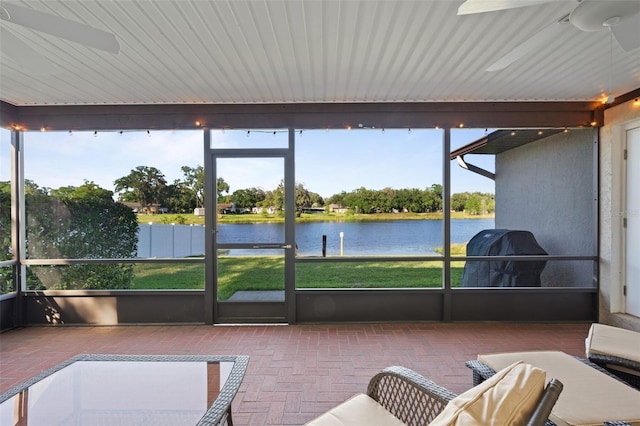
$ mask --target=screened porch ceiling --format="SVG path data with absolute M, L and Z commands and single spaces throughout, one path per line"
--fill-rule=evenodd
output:
M 583 32 L 568 24 L 554 24 L 578 4 L 577 0 L 564 0 L 494 12 L 457 16 L 462 0 L 328 0 L 164 0 L 160 1 L 140 0 L 13 0 L 0 2 L 9 11 L 16 5 L 86 24 L 114 35 L 118 48 L 100 49 L 38 31 L 10 21 L 0 20 L 0 100 L 14 106 L 257 104 L 533 101 L 598 101 L 608 93 L 610 80 L 614 97 L 640 88 L 640 49 L 625 52 L 605 31 Z M 488 72 L 486 68 L 548 25 L 562 25 L 555 38 L 501 71 Z

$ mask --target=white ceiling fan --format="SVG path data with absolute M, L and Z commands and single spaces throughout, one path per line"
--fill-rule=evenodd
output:
M 576 5 L 569 14 L 561 17 L 535 34 L 487 68 L 487 71 L 498 71 L 504 69 L 521 58 L 552 43 L 554 39 L 566 29 L 567 25 L 571 25 L 582 31 L 590 32 L 605 30 L 610 30 L 613 36 L 623 50 L 630 51 L 640 47 L 640 0 L 575 0 Z M 458 8 L 458 15 L 463 15 L 490 12 L 549 3 L 558 0 L 467 0 Z
M 2 40 L 0 44 L 0 52 L 23 68 L 37 72 L 46 73 L 52 69 L 52 64 L 25 42 L 13 34 L 9 29 L 13 26 L 21 26 L 42 33 L 48 34 L 93 48 L 115 54 L 119 53 L 120 47 L 118 41 L 112 33 L 81 23 L 48 13 L 25 7 L 10 2 L 0 1 L 0 36 Z

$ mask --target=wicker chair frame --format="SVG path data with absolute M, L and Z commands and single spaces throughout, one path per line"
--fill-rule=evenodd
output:
M 485 380 L 496 374 L 496 371 L 482 362 L 475 360 L 465 361 L 465 365 L 472 370 L 473 378 L 473 385 L 475 386 L 481 383 Z M 576 356 L 573 357 L 593 368 L 626 384 L 626 382 L 615 375 L 610 373 L 605 369 L 590 361 Z M 630 426 L 629 422 L 612 420 L 604 423 L 604 426 Z M 557 426 L 554 422 L 548 419 L 543 425 L 550 426 Z M 547 416 L 551 413 L 552 407 L 550 407 L 549 412 Z
M 587 356 L 589 361 L 599 366 L 607 371 L 611 374 L 617 377 L 636 389 L 640 390 L 640 362 L 624 358 L 622 358 L 610 355 L 589 353 Z M 618 366 L 633 370 L 638 371 L 638 374 L 629 373 L 612 367 L 613 366 Z
M 424 426 L 432 421 L 456 395 L 445 388 L 426 378 L 412 370 L 404 367 L 392 366 L 383 370 L 371 379 L 368 386 L 367 394 L 400 420 L 409 426 Z M 544 426 L 551 410 L 562 390 L 562 383 L 553 378 L 547 386 L 543 395 L 527 424 L 529 426 Z

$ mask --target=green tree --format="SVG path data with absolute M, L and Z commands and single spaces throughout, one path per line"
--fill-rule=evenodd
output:
M 230 189 L 230 187 L 228 183 L 226 183 L 222 177 L 218 177 L 217 180 L 216 184 L 217 196 L 217 201 L 219 202 L 223 202 L 228 201 L 224 198 L 228 196 L 223 193 L 229 193 Z
M 11 250 L 12 243 L 11 238 L 11 187 L 10 182 L 6 181 L 0 183 L 0 260 L 10 260 L 13 256 Z
M 11 187 L 9 181 L 0 182 L 0 261 L 5 260 L 11 260 L 13 257 L 12 249 L 11 230 Z M 4 294 L 13 291 L 13 271 L 9 268 L 0 268 L 0 294 Z
M 465 208 L 465 204 L 468 198 L 469 194 L 467 193 L 456 193 L 451 196 L 451 209 L 455 211 L 462 212 Z
M 401 211 L 406 210 L 413 213 L 424 212 L 425 210 L 424 196 L 423 191 L 416 188 L 412 188 L 410 189 L 401 189 L 396 191 L 396 197 L 397 201 L 395 207 L 396 208 Z
M 113 201 L 113 192 L 100 187 L 92 181 L 85 180 L 83 185 L 79 187 L 70 186 L 62 187 L 49 191 L 52 196 L 61 200 L 92 200 Z
M 346 207 L 347 205 L 345 200 L 347 196 L 347 192 L 342 190 L 339 194 L 335 194 L 329 197 L 326 201 L 327 204 L 336 204 L 341 206 Z
M 472 215 L 486 214 L 495 212 L 495 194 L 475 192 L 473 193 L 465 192 L 463 193 L 456 193 L 451 196 L 451 208 L 455 211 L 465 211 Z
M 358 213 L 363 213 L 368 214 L 377 212 L 378 206 L 378 199 L 376 191 L 370 190 L 364 187 L 361 187 L 351 192 L 345 199 L 349 208 L 353 208 Z
M 320 194 L 313 192 L 309 192 L 311 204 L 312 207 L 317 207 L 324 206 L 325 202 L 323 198 Z
M 165 178 L 161 171 L 154 167 L 143 166 L 139 166 L 131 171 L 129 175 L 120 178 L 115 181 L 115 191 L 119 193 L 124 193 L 121 197 L 122 200 L 129 200 L 133 197 L 139 202 L 143 209 L 147 208 L 153 204 L 162 204 L 164 194 L 165 194 L 167 183 Z M 129 196 L 124 195 L 129 193 Z
M 185 183 L 178 180 L 175 180 L 173 184 L 166 186 L 164 191 L 162 204 L 169 209 L 170 212 L 177 213 L 192 213 L 194 209 L 197 205 L 191 190 L 185 186 Z
M 204 194 L 205 190 L 204 177 L 204 169 L 201 165 L 194 168 L 187 166 L 182 166 L 181 170 L 182 170 L 184 176 L 183 181 L 184 187 L 190 191 L 195 201 L 195 207 L 204 207 Z M 220 196 L 220 184 L 221 178 L 218 181 L 218 196 Z M 228 185 L 226 185 L 226 192 L 230 191 Z M 221 182 L 224 182 L 223 178 Z
M 308 208 L 312 207 L 311 195 L 309 191 L 305 188 L 303 184 L 299 183 L 295 187 L 295 201 L 296 211 L 301 212 L 304 208 Z
M 426 193 L 425 210 L 427 212 L 433 212 L 442 211 L 443 203 L 442 196 L 443 198 L 443 189 L 442 185 L 438 184 L 434 184 L 424 192 Z
M 479 193 L 472 193 L 468 198 L 465 204 L 465 211 L 472 215 L 478 215 L 482 213 L 482 199 Z
M 49 191 L 32 189 L 25 195 L 26 211 L 26 250 L 28 258 L 41 259 L 55 258 L 78 259 L 107 258 L 125 258 L 136 257 L 138 220 L 131 209 L 124 205 L 113 201 L 111 191 L 100 188 L 92 182 L 86 182 L 81 186 L 76 188 L 71 186 Z M 27 277 L 28 289 L 80 289 L 129 288 L 133 274 L 132 264 L 82 264 L 63 266 L 45 266 L 29 268 Z
M 276 211 L 280 214 L 284 209 L 284 201 L 285 199 L 284 182 L 282 179 L 278 186 L 275 190 L 267 191 L 264 199 L 261 204 L 264 207 L 274 207 Z
M 378 197 L 377 207 L 383 212 L 388 213 L 392 212 L 393 208 L 402 208 L 396 206 L 394 202 L 395 200 L 397 191 L 389 187 L 384 187 L 381 191 L 377 191 L 377 199 Z
M 265 191 L 259 188 L 254 187 L 247 189 L 241 189 L 234 192 L 231 196 L 231 201 L 235 204 L 237 208 L 251 209 L 251 208 L 255 207 L 265 199 L 266 195 Z

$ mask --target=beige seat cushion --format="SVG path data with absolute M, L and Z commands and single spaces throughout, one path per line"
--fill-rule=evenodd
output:
M 522 361 L 545 370 L 548 378 L 557 378 L 563 383 L 564 387 L 552 411 L 550 419 L 559 425 L 602 425 L 605 421 L 618 420 L 624 420 L 634 425 L 640 425 L 640 392 L 604 374 L 563 352 L 550 351 L 506 353 L 477 356 L 479 360 L 497 371 L 517 361 Z
M 367 395 L 363 394 L 358 394 L 324 414 L 306 424 L 306 426 L 375 426 L 407 426 L 395 417 L 374 400 Z
M 589 354 L 610 355 L 640 362 L 640 333 L 633 331 L 601 324 L 594 323 L 591 327 L 585 342 L 587 357 Z
M 443 411 L 431 422 L 430 426 L 504 425 L 524 425 L 536 406 L 544 390 L 546 376 L 544 371 L 527 364 L 517 362 L 501 370 L 495 375 L 482 383 L 463 393 L 449 402 Z

